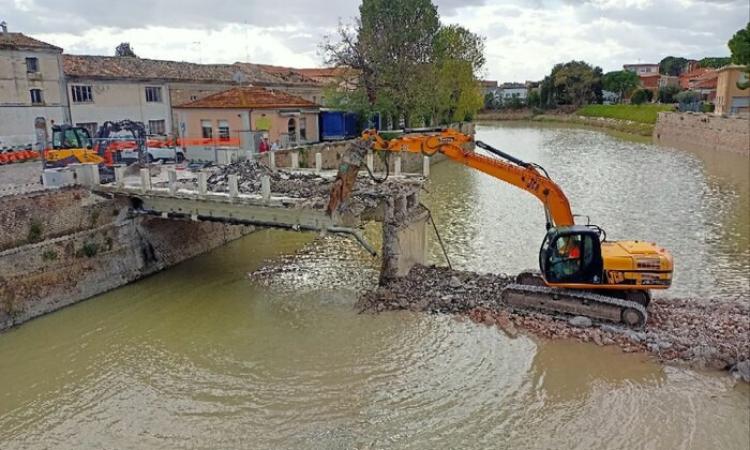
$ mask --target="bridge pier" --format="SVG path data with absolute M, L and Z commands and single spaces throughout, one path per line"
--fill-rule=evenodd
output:
M 429 214 L 426 209 L 416 203 L 416 200 L 403 195 L 402 197 L 388 198 L 385 203 L 383 229 L 382 263 L 380 278 L 380 285 L 386 284 L 396 278 L 406 276 L 414 265 L 426 263 L 427 236 L 426 229 Z

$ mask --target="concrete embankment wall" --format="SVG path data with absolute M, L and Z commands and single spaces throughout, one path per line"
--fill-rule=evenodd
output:
M 150 274 L 215 248 L 252 231 L 253 227 L 225 225 L 216 223 L 180 221 L 129 215 L 127 203 L 98 197 L 82 187 L 23 195 L 0 197 L 0 226 L 4 231 L 0 240 L 0 331 L 33 318 L 126 284 Z
M 750 120 L 747 116 L 741 117 L 724 117 L 711 114 L 663 112 L 659 114 L 652 140 L 657 144 L 688 150 L 727 152 L 750 156 Z

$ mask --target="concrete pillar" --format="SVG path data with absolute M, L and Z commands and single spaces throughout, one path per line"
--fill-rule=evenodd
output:
M 394 174 L 397 175 L 401 175 L 402 169 L 402 160 L 400 155 L 397 155 L 394 162 Z
M 422 173 L 423 171 L 423 176 L 426 178 L 430 176 L 430 158 L 426 156 L 423 156 L 423 168 Z
M 275 154 L 273 151 L 269 151 L 268 153 L 269 157 L 269 166 L 273 169 L 277 168 L 276 167 L 276 163 Z
M 322 154 L 319 152 L 315 154 L 315 170 L 318 172 L 322 171 Z
M 295 151 L 294 151 L 290 153 L 291 157 L 291 168 L 294 169 L 298 169 L 299 167 L 299 153 Z
M 176 170 L 172 169 L 171 169 L 167 171 L 168 179 L 168 187 L 170 195 L 172 195 L 176 194 L 177 190 L 177 174 Z
M 261 191 L 262 197 L 265 202 L 269 202 L 270 200 L 271 193 L 270 178 L 268 175 L 263 175 L 261 178 Z
M 207 180 L 208 178 L 207 173 L 201 171 L 201 172 L 198 173 L 198 192 L 200 196 L 205 196 L 207 193 Z
M 125 166 L 121 165 L 118 165 L 114 166 L 114 171 L 115 183 L 117 187 L 121 187 L 124 185 L 125 171 Z
M 151 190 L 151 181 L 150 172 L 148 168 L 142 168 L 140 170 L 141 192 L 145 193 Z
M 366 156 L 366 164 L 370 171 L 370 172 L 374 172 L 374 156 L 372 152 L 368 152 Z
M 396 213 L 396 199 L 390 198 L 386 200 L 383 230 L 382 265 L 379 283 L 384 284 L 398 277 L 405 276 L 415 264 L 425 264 L 426 260 L 427 239 L 426 226 L 429 215 L 426 210 L 409 218 L 409 222 L 405 222 L 406 218 Z M 397 203 L 406 203 L 406 199 L 402 198 Z
M 228 176 L 228 183 L 229 195 L 231 198 L 235 198 L 239 196 L 238 177 L 238 175 L 234 174 Z

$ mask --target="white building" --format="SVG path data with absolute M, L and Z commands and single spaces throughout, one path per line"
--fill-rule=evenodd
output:
M 498 89 L 497 96 L 504 101 L 509 100 L 513 98 L 518 98 L 520 101 L 525 102 L 527 98 L 528 93 L 528 89 L 524 83 L 503 83 Z
M 69 121 L 64 79 L 62 75 L 62 49 L 18 33 L 10 33 L 4 25 L 0 30 L 0 147 L 25 146 L 36 142 L 34 124 L 36 117 L 44 117 L 50 127 L 53 122 L 64 123 Z
M 659 64 L 646 63 L 642 64 L 627 64 L 623 65 L 623 70 L 634 72 L 639 75 L 659 74 Z

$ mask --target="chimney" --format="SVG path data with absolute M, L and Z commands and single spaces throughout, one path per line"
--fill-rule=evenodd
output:
M 0 28 L 2 31 L 2 33 L 7 33 L 8 31 L 7 27 L 7 23 L 5 21 L 1 21 L 3 22 L 0 22 Z

